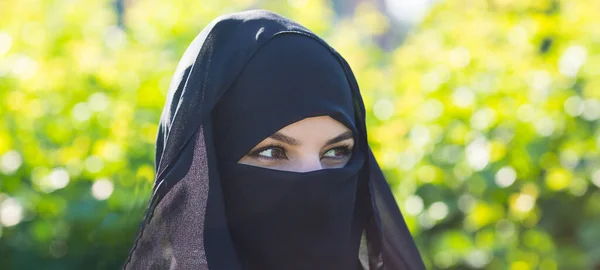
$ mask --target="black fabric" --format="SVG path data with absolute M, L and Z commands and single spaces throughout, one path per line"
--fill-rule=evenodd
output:
M 279 171 L 234 163 L 226 166 L 227 170 L 222 179 L 226 201 L 227 216 L 235 247 L 244 269 L 316 269 L 358 269 L 358 243 L 361 234 L 352 236 L 352 222 L 357 183 L 356 174 L 363 165 L 362 155 L 357 155 L 345 168 L 320 170 L 306 173 Z
M 356 133 L 354 121 L 354 111 L 351 90 L 342 67 L 328 49 L 310 37 L 286 34 L 275 37 L 262 46 L 247 64 L 230 89 L 223 95 L 212 114 L 216 139 L 217 154 L 220 161 L 237 161 L 263 139 L 282 128 L 294 122 L 313 116 L 329 115 L 345 125 Z
M 359 171 L 362 167 L 364 159 L 362 153 L 356 152 L 350 165 L 340 169 L 333 169 L 307 173 L 284 172 L 238 164 L 237 161 L 263 139 L 289 124 L 308 117 L 328 115 L 338 120 L 356 133 L 352 93 L 342 67 L 327 48 L 310 37 L 289 34 L 275 37 L 262 46 L 245 66 L 242 72 L 216 105 L 212 115 L 219 168 L 227 218 L 234 247 L 244 269 L 319 269 L 328 270 L 358 269 L 358 249 L 361 232 L 352 228 L 358 218 L 354 216 Z
M 366 233 L 369 269 L 424 269 L 421 259 L 388 186 L 367 144 L 364 107 L 356 81 L 348 65 L 340 55 L 319 38 L 298 24 L 269 11 L 255 10 L 218 17 L 196 37 L 182 58 L 173 78 L 161 120 L 156 145 L 156 179 L 149 207 L 123 269 L 358 269 L 358 252 L 361 234 Z M 305 173 L 282 172 L 239 164 L 235 162 L 261 140 L 285 126 L 301 119 L 319 115 L 329 115 L 355 132 L 355 147 L 352 159 L 346 167 Z

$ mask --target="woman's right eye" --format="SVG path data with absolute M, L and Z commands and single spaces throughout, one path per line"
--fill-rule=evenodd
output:
M 279 147 L 266 147 L 268 148 L 263 148 L 258 150 L 253 153 L 253 156 L 264 159 L 287 159 L 287 157 L 285 153 L 285 150 Z

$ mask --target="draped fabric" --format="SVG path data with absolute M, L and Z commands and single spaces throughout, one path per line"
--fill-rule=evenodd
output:
M 243 268 L 248 270 L 277 269 L 299 270 L 306 269 L 358 269 L 358 254 L 362 225 L 367 216 L 355 216 L 357 185 L 365 156 L 356 149 L 349 164 L 342 168 L 317 170 L 313 172 L 291 172 L 246 165 L 236 162 L 263 139 L 289 124 L 308 117 L 319 116 L 329 116 L 344 124 L 358 136 L 354 123 L 354 111 L 351 90 L 341 65 L 325 46 L 306 36 L 289 34 L 276 36 L 263 45 L 251 58 L 233 84 L 220 99 L 212 113 L 213 131 L 227 220 L 235 251 Z
M 194 40 L 184 54 L 174 74 L 160 121 L 155 156 L 156 178 L 148 209 L 123 269 L 424 269 L 423 263 L 387 183 L 368 146 L 364 107 L 356 80 L 346 61 L 324 41 L 302 26 L 277 14 L 262 10 L 254 10 L 219 17 L 206 27 Z M 303 118 L 328 115 L 351 129 L 356 137 L 351 161 L 343 168 L 301 173 L 277 171 L 240 164 L 235 162 L 261 140 L 285 126 Z

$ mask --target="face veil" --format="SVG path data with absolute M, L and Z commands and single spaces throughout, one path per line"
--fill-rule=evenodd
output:
M 364 158 L 358 150 L 345 168 L 329 169 L 304 173 L 280 171 L 241 164 L 236 162 L 262 140 L 286 125 L 306 117 L 326 115 L 333 117 L 356 133 L 351 91 L 342 67 L 327 48 L 313 39 L 302 35 L 283 34 L 270 39 L 253 55 L 233 84 L 220 99 L 211 115 L 226 217 L 233 246 L 243 269 L 299 269 L 358 269 L 358 250 L 361 232 L 358 228 L 362 218 L 354 216 L 359 171 L 362 167 Z
M 173 77 L 159 127 L 155 155 L 156 178 L 148 209 L 123 269 L 424 269 L 423 263 L 390 190 L 367 144 L 364 107 L 357 83 L 346 61 L 320 38 L 295 22 L 268 11 L 255 10 L 223 16 L 216 19 L 199 34 L 185 52 Z M 328 115 L 354 131 L 355 145 L 350 162 L 343 168 L 300 173 L 277 171 L 235 163 L 261 140 L 287 125 L 305 118 Z

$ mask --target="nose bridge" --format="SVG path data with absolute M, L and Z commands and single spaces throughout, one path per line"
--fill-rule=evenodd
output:
M 322 169 L 322 165 L 318 155 L 305 155 L 301 160 L 300 164 L 298 164 L 297 171 L 300 172 L 308 172 Z

